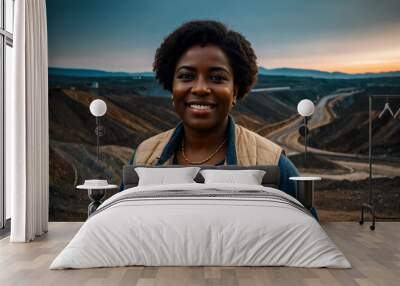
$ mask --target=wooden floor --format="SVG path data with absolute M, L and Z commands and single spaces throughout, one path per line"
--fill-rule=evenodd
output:
M 9 238 L 1 239 L 0 244 L 0 286 L 35 285 L 69 286 L 82 285 L 165 285 L 169 286 L 188 285 L 291 285 L 386 285 L 400 285 L 400 222 L 378 222 L 376 231 L 370 231 L 367 225 L 361 226 L 355 222 L 323 223 L 324 228 L 353 265 L 352 269 L 345 270 L 337 269 L 314 269 L 279 267 L 130 267 L 75 270 L 48 270 L 49 264 L 79 229 L 82 223 L 50 223 L 49 233 L 41 238 L 31 243 L 9 243 Z

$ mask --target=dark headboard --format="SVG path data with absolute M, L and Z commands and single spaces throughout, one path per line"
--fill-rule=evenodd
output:
M 267 171 L 263 178 L 262 183 L 263 186 L 272 187 L 278 189 L 280 178 L 280 172 L 278 166 L 269 166 L 265 165 L 249 166 L 223 165 L 219 166 L 201 166 L 197 166 L 203 169 L 214 169 L 237 170 L 254 169 Z M 132 188 L 138 185 L 138 176 L 134 169 L 134 168 L 139 167 L 159 167 L 157 168 L 186 167 L 184 166 L 175 165 L 161 166 L 147 166 L 131 165 L 127 165 L 123 167 L 123 177 L 124 189 Z M 203 183 L 204 179 L 200 173 L 195 177 L 195 181 L 199 183 Z

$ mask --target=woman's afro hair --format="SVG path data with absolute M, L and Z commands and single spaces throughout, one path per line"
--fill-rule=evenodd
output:
M 239 33 L 228 29 L 225 25 L 220 22 L 208 20 L 199 20 L 185 23 L 165 38 L 163 42 L 156 51 L 153 67 L 157 79 L 164 88 L 172 93 L 172 87 L 176 65 L 181 56 L 190 48 L 197 45 L 204 46 L 208 44 L 212 44 L 217 46 L 226 54 L 234 73 L 234 83 L 237 88 L 237 99 L 240 100 L 249 92 L 256 81 L 258 69 L 256 61 L 256 56 L 249 42 Z

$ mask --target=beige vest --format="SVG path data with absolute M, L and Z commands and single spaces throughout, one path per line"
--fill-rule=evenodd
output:
M 235 123 L 235 145 L 237 160 L 237 165 L 243 166 L 258 165 L 278 165 L 279 159 L 282 152 L 282 148 L 271 141 Z M 169 141 L 175 129 L 171 129 L 162 133 L 161 133 L 143 141 L 138 147 L 135 153 L 133 164 L 136 165 L 156 165 L 166 145 Z M 166 165 L 172 165 L 173 156 L 163 164 Z

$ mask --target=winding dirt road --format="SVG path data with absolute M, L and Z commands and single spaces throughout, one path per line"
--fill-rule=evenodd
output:
M 369 174 L 368 156 L 356 154 L 335 152 L 309 147 L 307 147 L 307 151 L 323 157 L 328 160 L 340 165 L 349 170 L 349 174 L 322 174 L 321 177 L 328 179 L 341 180 L 345 179 L 350 180 L 359 180 L 368 178 Z M 345 98 L 356 94 L 362 92 L 362 90 L 352 89 L 340 90 L 322 98 L 315 107 L 315 112 L 309 120 L 308 125 L 310 130 L 329 124 L 337 118 L 337 114 L 334 112 L 333 108 L 337 102 Z M 285 148 L 285 150 L 288 155 L 301 153 L 304 152 L 304 145 L 299 142 L 300 136 L 298 130 L 303 123 L 303 118 L 299 116 L 297 119 L 293 120 L 277 129 L 269 133 L 267 137 Z M 388 165 L 383 162 L 373 164 L 373 177 L 391 177 L 400 176 L 400 167 L 392 164 Z

